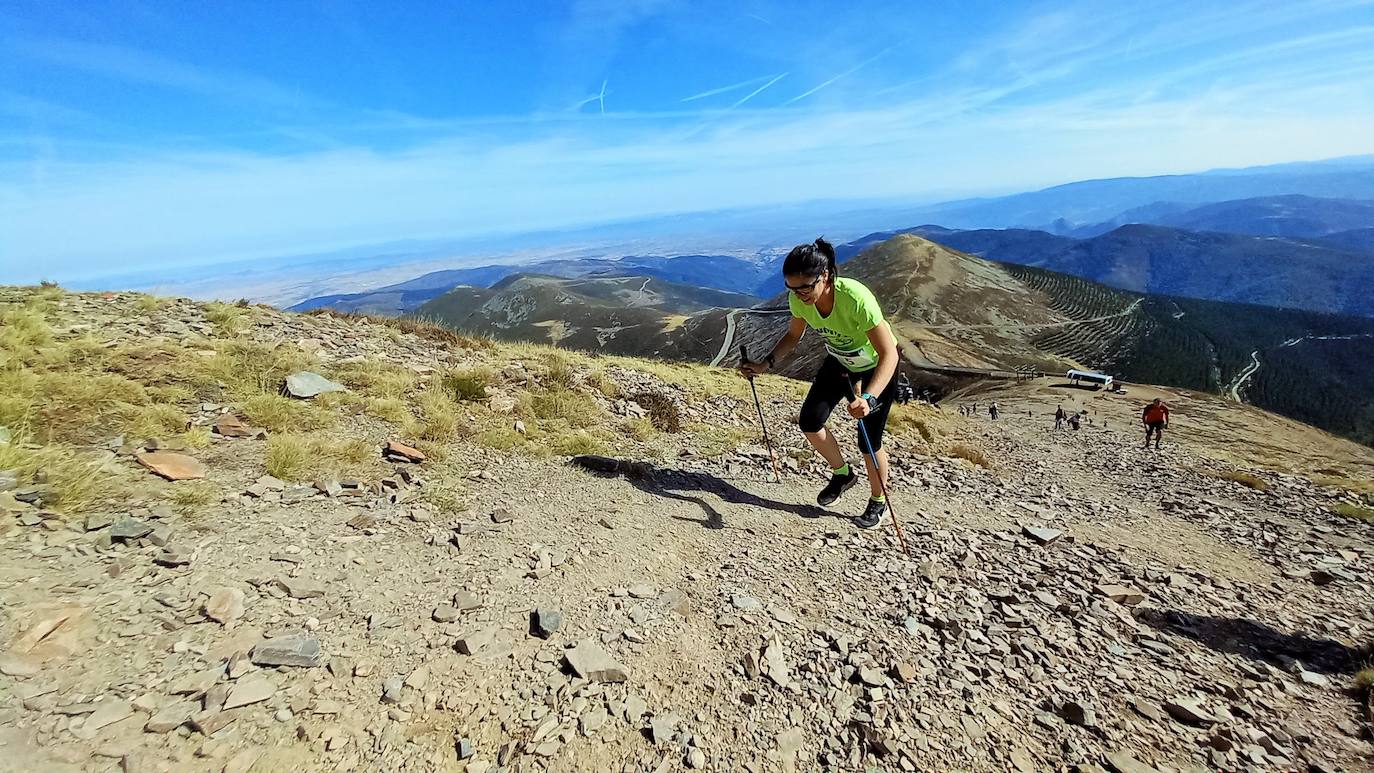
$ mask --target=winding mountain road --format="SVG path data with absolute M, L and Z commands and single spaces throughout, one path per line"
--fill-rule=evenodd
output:
M 1244 402 L 1240 396 L 1240 390 L 1244 388 L 1249 379 L 1260 369 L 1261 363 L 1258 357 L 1259 350 L 1254 350 L 1249 354 L 1253 362 L 1241 372 L 1237 376 L 1226 389 L 1226 396 L 1230 399 L 1237 402 Z M 1292 345 L 1289 343 L 1284 343 L 1285 346 Z
M 1254 374 L 1260 370 L 1262 364 L 1258 356 L 1260 350 L 1251 351 L 1252 363 L 1243 370 L 1223 391 L 1228 398 L 1237 402 L 1243 402 L 1240 393 Z M 1309 340 L 1331 341 L 1336 340 L 1352 340 L 1364 338 L 1374 338 L 1374 334 L 1349 334 L 1347 335 L 1331 335 L 1319 336 L 1309 335 L 1286 340 L 1276 348 L 1283 348 L 1292 347 Z
M 790 309 L 733 309 L 726 313 L 726 327 L 721 348 L 710 364 L 711 367 L 719 367 L 731 350 L 736 326 L 736 317 L 740 312 L 762 314 L 791 314 Z

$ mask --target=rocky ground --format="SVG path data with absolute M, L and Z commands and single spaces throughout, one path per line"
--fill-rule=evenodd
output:
M 1131 426 L 1095 423 L 1074 434 L 1049 432 L 1043 414 L 1054 398 L 1029 388 L 998 393 L 1004 419 L 931 414 L 941 444 L 981 448 L 991 469 L 941 455 L 916 437 L 897 439 L 893 498 L 910 554 L 901 554 L 891 525 L 859 531 L 848 517 L 863 507 L 858 488 L 828 511 L 809 505 L 824 478 L 799 454 L 786 456 L 781 484 L 751 437 L 716 455 L 703 454 L 692 431 L 654 437 L 639 455 L 652 463 L 624 474 L 588 471 L 560 456 L 534 458 L 453 440 L 442 463 L 398 446 L 380 463 L 391 429 L 362 419 L 350 429 L 374 444 L 381 471 L 374 479 L 287 483 L 264 475 L 262 437 L 220 438 L 189 454 L 204 466 L 217 501 L 189 516 L 146 493 L 75 515 L 43 509 L 38 481 L 13 480 L 0 527 L 0 770 L 386 770 L 530 771 L 1087 770 L 1374 770 L 1370 717 L 1352 681 L 1374 636 L 1374 526 L 1330 511 L 1345 495 L 1299 476 L 1254 469 L 1266 491 L 1207 474 L 1215 461 L 1184 444 L 1143 452 Z M 263 322 L 238 335 L 319 344 L 328 358 L 385 357 L 421 372 L 467 356 L 368 323 L 261 312 Z M 616 377 L 749 428 L 751 403 L 675 389 L 651 373 L 621 368 Z M 107 336 L 213 337 L 185 307 L 137 323 L 116 312 L 97 327 Z M 793 390 L 764 381 L 770 424 L 782 445 L 799 451 Z M 444 508 L 424 495 L 444 468 L 464 471 L 462 504 Z M 67 299 L 58 335 L 70 335 L 96 299 Z M 232 404 L 186 409 L 193 423 L 217 423 Z M 110 460 L 128 475 L 148 475 L 129 452 Z M 482 354 L 504 369 L 521 363 L 499 349 Z M 636 410 L 609 400 L 608 412 Z

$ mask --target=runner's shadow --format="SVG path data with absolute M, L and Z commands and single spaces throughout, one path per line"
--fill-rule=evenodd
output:
M 1257 621 L 1241 618 L 1223 618 L 1174 610 L 1143 610 L 1137 615 L 1140 621 L 1158 630 L 1190 638 L 1218 652 L 1240 655 L 1256 661 L 1262 661 L 1286 670 L 1293 660 L 1300 661 L 1308 671 L 1327 673 L 1343 673 L 1353 671 L 1364 655 L 1354 648 L 1329 639 L 1316 639 L 1300 634 L 1286 634 Z
M 755 495 L 741 489 L 718 477 L 697 471 L 686 471 L 655 468 L 651 475 L 628 478 L 629 482 L 643 492 L 657 496 L 693 503 L 701 507 L 705 515 L 704 519 L 685 518 L 673 515 L 675 519 L 697 522 L 709 529 L 720 529 L 725 527 L 724 517 L 710 502 L 694 493 L 712 494 L 728 503 L 764 508 L 807 518 L 815 518 L 825 516 L 847 518 L 814 505 L 780 502 Z

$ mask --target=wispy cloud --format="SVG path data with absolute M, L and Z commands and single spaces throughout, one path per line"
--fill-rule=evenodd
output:
M 851 68 L 840 73 L 828 79 L 806 91 L 785 101 L 782 105 L 790 105 L 802 100 L 855 73 L 884 56 L 893 49 L 896 45 L 885 48 Z
M 23 94 L 0 89 L 0 114 L 27 121 L 43 123 L 63 123 L 72 124 L 99 120 L 88 112 L 79 109 Z
M 774 85 L 789 75 L 789 73 L 785 72 L 775 76 L 759 87 L 732 104 L 732 108 L 737 108 L 748 102 L 753 98 Z
M 299 88 L 280 84 L 250 73 L 197 66 L 133 48 L 54 38 L 18 38 L 4 41 L 0 46 L 11 54 L 114 79 L 172 89 L 230 102 L 266 104 L 289 107 L 299 107 L 305 104 L 319 104 L 320 100 L 302 94 Z
M 749 87 L 767 81 L 775 76 L 765 75 L 725 86 L 711 89 L 686 97 L 679 101 L 683 103 L 691 102 Z

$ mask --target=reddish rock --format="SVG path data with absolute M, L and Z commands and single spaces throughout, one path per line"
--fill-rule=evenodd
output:
M 197 460 L 187 455 L 164 451 L 155 451 L 136 454 L 137 461 L 159 476 L 172 481 L 199 479 L 205 478 L 207 474 L 206 468 Z
M 419 463 L 425 461 L 426 457 L 424 453 L 415 448 L 393 440 L 387 442 L 383 450 L 384 456 L 391 457 L 396 457 L 414 463 Z

